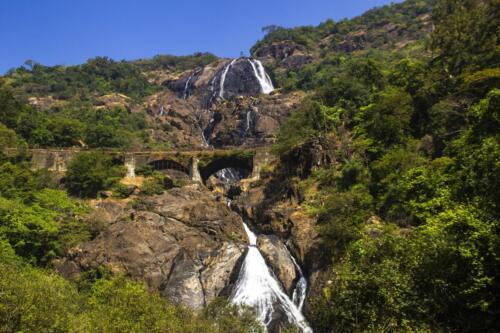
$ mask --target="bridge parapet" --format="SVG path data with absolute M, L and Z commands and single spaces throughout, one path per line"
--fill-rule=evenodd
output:
M 69 164 L 78 154 L 85 152 L 100 152 L 121 161 L 127 168 L 127 177 L 135 177 L 136 168 L 145 165 L 151 165 L 159 169 L 174 169 L 188 173 L 192 180 L 203 182 L 216 171 L 226 167 L 235 167 L 249 170 L 253 177 L 258 177 L 262 165 L 268 161 L 269 151 L 268 147 L 238 148 L 232 147 L 227 149 L 180 151 L 171 150 L 159 151 L 150 150 L 136 151 L 126 151 L 115 149 L 79 149 L 75 148 L 59 149 L 26 149 L 8 148 L 3 151 L 8 156 L 15 156 L 21 154 L 31 156 L 31 165 L 34 170 L 44 169 L 62 173 L 66 172 Z

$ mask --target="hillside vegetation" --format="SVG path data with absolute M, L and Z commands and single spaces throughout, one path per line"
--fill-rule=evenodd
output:
M 304 92 L 301 103 L 281 125 L 273 151 L 284 162 L 290 153 L 319 138 L 333 142 L 335 162 L 300 175 L 286 175 L 300 192 L 301 206 L 317 222 L 324 264 L 320 285 L 306 304 L 306 317 L 317 332 L 500 332 L 500 47 L 500 2 L 496 0 L 410 0 L 375 9 L 357 18 L 292 29 L 270 26 L 267 35 L 252 48 L 251 53 L 262 58 L 281 94 Z M 154 141 L 152 130 L 168 130 L 149 116 L 141 103 L 151 95 L 169 90 L 151 78 L 153 73 L 176 75 L 218 61 L 212 54 L 198 54 L 186 57 L 162 56 L 130 62 L 97 57 L 82 65 L 49 67 L 30 61 L 0 78 L 0 332 L 259 332 L 261 328 L 250 309 L 241 309 L 219 299 L 198 314 L 174 305 L 141 283 L 103 269 L 86 272 L 78 281 L 67 281 L 53 271 L 53 261 L 64 256 L 68 249 L 95 238 L 103 230 L 88 217 L 91 209 L 84 199 L 95 198 L 100 191 L 112 188 L 119 192 L 124 169 L 100 153 L 82 154 L 70 167 L 65 182 L 46 171 L 31 171 L 28 155 L 6 156 L 2 151 L 8 147 L 166 148 L 169 143 Z M 161 179 L 153 176 L 145 183 L 151 194 L 165 190 Z
M 328 68 L 321 59 L 307 80 L 313 93 L 281 128 L 275 150 L 285 160 L 288 152 L 320 136 L 340 143 L 334 153 L 337 162 L 329 168 L 320 168 L 307 177 L 295 180 L 301 189 L 308 212 L 318 218 L 323 249 L 328 252 L 330 266 L 322 293 L 311 302 L 310 317 L 318 332 L 413 331 L 492 332 L 500 330 L 498 295 L 499 291 L 500 238 L 498 178 L 500 171 L 500 89 L 499 48 L 498 43 L 499 1 L 458 1 L 440 0 L 432 13 L 435 29 L 427 43 L 424 55 L 412 58 L 400 54 L 396 57 L 347 56 L 340 54 L 328 55 L 337 61 Z M 273 32 L 260 44 L 297 34 L 313 42 L 322 35 L 324 27 Z M 394 9 L 422 2 L 410 1 Z M 389 12 L 386 8 L 370 14 Z

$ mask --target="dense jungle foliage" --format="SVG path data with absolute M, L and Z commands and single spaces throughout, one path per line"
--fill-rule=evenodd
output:
M 500 330 L 500 200 L 498 176 L 500 172 L 500 102 L 499 33 L 500 3 L 496 1 L 464 0 L 441 0 L 432 11 L 435 28 L 427 45 L 427 54 L 417 58 L 378 58 L 331 55 L 324 62 L 334 61 L 334 65 L 314 71 L 307 79 L 314 94 L 283 124 L 275 150 L 283 156 L 306 142 L 321 136 L 338 143 L 334 152 L 336 163 L 329 169 L 318 169 L 307 178 L 298 179 L 309 213 L 319 218 L 322 243 L 331 264 L 323 294 L 315 298 L 309 310 L 311 321 L 318 332 L 397 332 L 406 331 L 431 332 L 496 332 Z M 279 38 L 283 32 L 279 31 L 267 38 Z

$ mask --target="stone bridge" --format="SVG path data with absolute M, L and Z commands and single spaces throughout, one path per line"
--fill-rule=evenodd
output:
M 70 162 L 79 154 L 85 152 L 100 152 L 111 157 L 116 161 L 126 166 L 128 177 L 135 177 L 136 168 L 147 165 L 151 166 L 156 170 L 175 170 L 183 172 L 195 181 L 205 182 L 214 173 L 225 168 L 231 167 L 244 170 L 254 178 L 258 178 L 263 165 L 269 162 L 271 155 L 268 147 L 242 148 L 234 148 L 210 150 L 195 150 L 191 151 L 175 150 L 156 151 L 152 150 L 132 151 L 127 151 L 111 149 L 83 149 L 71 148 L 59 149 L 55 148 L 41 149 L 24 149 L 8 148 L 3 151 L 7 156 L 26 155 L 30 158 L 33 170 L 46 169 L 50 171 L 64 173 L 67 169 Z

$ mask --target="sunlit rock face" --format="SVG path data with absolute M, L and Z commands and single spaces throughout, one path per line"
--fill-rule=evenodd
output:
M 270 94 L 274 89 L 272 81 L 263 64 L 259 60 L 251 58 L 239 58 L 231 60 L 215 63 L 203 68 L 198 68 L 192 71 L 186 72 L 177 78 L 167 80 L 163 84 L 176 94 L 180 98 L 186 100 L 193 96 L 201 98 L 201 102 L 204 107 L 209 108 L 213 103 L 223 100 L 229 100 L 239 96 L 257 96 L 261 94 Z
M 270 94 L 274 89 L 273 84 L 262 63 L 258 60 L 247 58 L 239 58 L 228 62 L 217 74 L 214 78 L 211 88 L 213 93 L 212 99 L 230 99 L 239 96 L 255 96 L 261 94 Z
M 305 96 L 305 92 L 284 92 L 275 88 L 271 78 L 273 74 L 264 67 L 265 59 L 240 58 L 230 60 L 219 59 L 205 66 L 178 73 L 171 73 L 160 82 L 165 89 L 161 92 L 147 98 L 144 104 L 148 114 L 159 126 L 152 131 L 152 136 L 156 142 L 167 142 L 174 148 L 202 148 L 236 146 L 250 146 L 272 144 L 275 140 L 279 125 L 300 103 Z
M 135 209 L 112 207 L 110 213 L 118 212 L 116 219 L 108 220 L 109 224 L 96 239 L 71 250 L 67 258 L 57 263 L 57 267 L 62 274 L 70 278 L 76 277 L 79 272 L 104 266 L 111 268 L 116 273 L 123 272 L 135 279 L 145 281 L 152 290 L 158 290 L 164 296 L 176 303 L 195 309 L 200 309 L 216 297 L 228 292 L 239 270 L 240 260 L 245 252 L 246 238 L 241 218 L 229 209 L 225 203 L 216 201 L 213 195 L 201 185 L 191 185 L 170 190 L 163 194 L 144 198 L 143 207 Z

